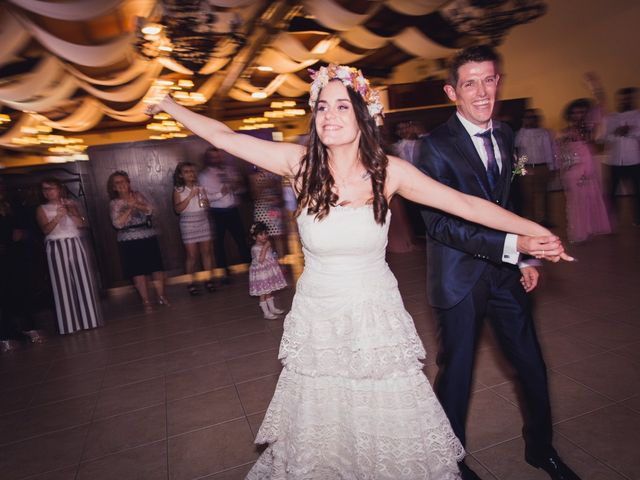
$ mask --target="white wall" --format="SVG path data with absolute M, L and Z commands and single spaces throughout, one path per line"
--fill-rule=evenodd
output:
M 589 97 L 590 93 L 582 79 L 584 72 L 593 71 L 599 75 L 606 91 L 608 108 L 614 108 L 614 93 L 619 88 L 629 86 L 640 87 L 640 0 L 547 0 L 548 9 L 547 14 L 531 23 L 515 27 L 510 33 L 499 50 L 504 59 L 504 82 L 502 86 L 502 98 L 532 97 L 532 107 L 540 108 L 545 116 L 545 126 L 556 129 L 563 126 L 561 115 L 563 108 L 570 100 L 580 97 Z

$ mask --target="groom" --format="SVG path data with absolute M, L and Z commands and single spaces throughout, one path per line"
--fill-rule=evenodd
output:
M 470 397 L 475 347 L 481 324 L 486 314 L 505 355 L 517 373 L 524 400 L 525 425 L 523 429 L 526 461 L 533 466 L 545 470 L 553 480 L 579 480 L 578 476 L 561 460 L 552 445 L 552 426 L 546 369 L 537 338 L 526 293 L 532 291 L 537 285 L 539 275 L 535 267 L 519 264 L 520 253 L 531 253 L 530 238 L 508 234 L 483 227 L 435 210 L 425 209 L 423 215 L 428 235 L 428 297 L 438 319 L 440 347 L 438 355 L 439 371 L 435 386 L 439 398 L 457 436 L 465 445 L 465 425 Z M 497 54 L 488 46 L 475 46 L 462 51 L 454 58 L 444 91 L 456 105 L 457 112 L 421 143 L 418 167 L 431 177 L 459 191 L 486 199 L 508 208 L 514 145 L 513 134 L 507 125 L 491 120 L 499 79 Z M 460 463 L 463 480 L 480 478 L 465 464 Z

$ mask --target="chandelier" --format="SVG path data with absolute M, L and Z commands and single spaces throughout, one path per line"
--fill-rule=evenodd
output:
M 219 9 L 206 0 L 163 0 L 158 3 L 159 13 L 148 18 L 138 18 L 137 39 L 136 48 L 147 60 L 166 56 L 193 72 L 198 72 L 211 58 L 216 56 L 216 50 L 224 50 L 224 57 L 233 56 L 246 42 L 246 36 L 239 31 L 242 21 L 241 17 L 237 14 Z
M 496 45 L 500 44 L 503 38 L 510 29 L 517 25 L 527 23 L 543 15 L 546 11 L 546 3 L 542 0 L 454 0 L 442 9 L 442 15 L 455 27 L 457 31 L 471 36 L 487 38 L 491 44 Z

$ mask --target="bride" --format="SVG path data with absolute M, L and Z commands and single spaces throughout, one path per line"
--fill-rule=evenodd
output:
M 271 142 L 236 133 L 222 123 L 187 110 L 167 96 L 148 108 L 149 115 L 164 110 L 195 133 L 219 148 L 277 174 L 290 177 L 298 198 L 297 217 L 306 266 L 299 280 L 290 313 L 286 317 L 279 356 L 284 367 L 255 443 L 269 444 L 247 476 L 251 479 L 330 479 L 442 480 L 459 478 L 457 463 L 465 454 L 421 369 L 425 353 L 409 314 L 405 310 L 394 277 L 384 260 L 390 214 L 388 204 L 396 193 L 408 199 L 502 231 L 527 236 L 528 253 L 543 250 L 552 261 L 570 260 L 559 240 L 546 229 L 476 197 L 464 195 L 431 179 L 407 162 L 382 152 L 375 120 L 383 112 L 378 96 L 359 70 L 344 66 L 330 65 L 315 72 L 310 94 L 312 116 L 308 146 Z

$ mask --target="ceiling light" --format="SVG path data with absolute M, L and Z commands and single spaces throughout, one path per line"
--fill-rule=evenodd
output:
M 257 67 L 258 71 L 269 72 L 273 71 L 273 67 L 269 66 L 261 66 L 263 65 Z
M 159 34 L 162 30 L 162 26 L 158 24 L 148 24 L 141 29 L 141 32 L 146 35 L 155 35 Z
M 262 99 L 267 97 L 268 96 L 266 92 L 262 91 L 256 91 L 251 94 L 252 97 L 258 99 Z

